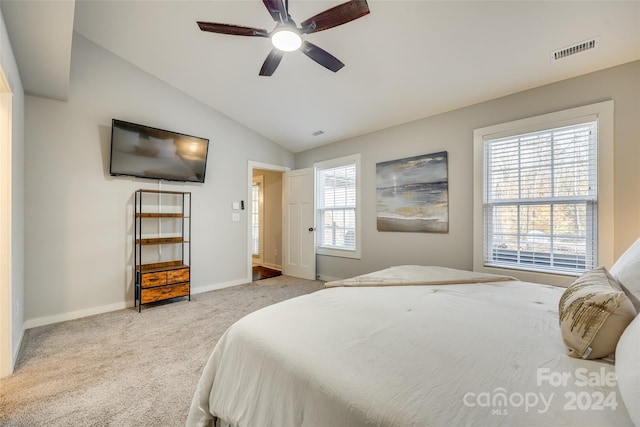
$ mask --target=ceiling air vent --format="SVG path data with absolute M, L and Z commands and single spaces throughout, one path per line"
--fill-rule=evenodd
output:
M 597 47 L 599 43 L 599 37 L 595 37 L 593 38 L 561 49 L 555 51 L 551 53 L 551 61 L 556 61 L 563 58 L 592 49 Z

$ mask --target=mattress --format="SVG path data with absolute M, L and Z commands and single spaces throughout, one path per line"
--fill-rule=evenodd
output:
M 189 426 L 208 425 L 214 416 L 231 426 L 450 426 L 454 425 L 533 426 L 626 426 L 632 424 L 617 387 L 613 365 L 607 362 L 569 358 L 558 327 L 558 302 L 564 289 L 545 285 L 501 279 L 493 282 L 382 286 L 333 287 L 267 307 L 245 317 L 228 329 L 216 345 L 205 367 L 193 399 L 187 422 Z

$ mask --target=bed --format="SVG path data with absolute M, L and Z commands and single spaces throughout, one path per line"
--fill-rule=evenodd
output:
M 558 308 L 565 288 L 517 281 L 512 278 L 436 267 L 401 266 L 338 282 L 328 283 L 326 289 L 279 303 L 250 314 L 231 326 L 216 344 L 203 371 L 189 411 L 187 426 L 250 426 L 451 426 L 456 425 L 597 426 L 632 426 L 636 410 L 628 411 L 615 375 L 616 366 L 608 359 L 587 360 L 569 356 L 560 331 Z M 640 356 L 624 351 L 629 371 L 637 373 Z M 637 331 L 626 343 L 635 352 L 640 326 L 633 326 Z M 640 375 L 625 386 L 633 400 L 636 381 L 640 384 Z

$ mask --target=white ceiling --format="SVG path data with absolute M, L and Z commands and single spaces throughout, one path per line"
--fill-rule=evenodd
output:
M 616 65 L 640 59 L 640 1 L 497 1 L 429 1 L 369 0 L 370 14 L 341 26 L 304 37 L 340 59 L 346 66 L 334 75 L 299 52 L 287 53 L 272 78 L 258 76 L 259 69 L 272 47 L 267 38 L 231 36 L 201 32 L 196 24 L 197 20 L 249 26 L 270 30 L 276 25 L 260 0 L 208 1 L 119 1 L 77 1 L 70 12 L 74 17 L 74 31 L 270 139 L 295 152 L 362 134 Z M 53 43 L 54 35 L 69 31 L 67 22 L 51 25 L 51 13 L 42 4 L 68 4 L 73 2 L 29 1 L 20 3 L 33 12 L 22 16 L 24 20 L 34 20 L 36 15 L 49 19 L 48 34 L 31 44 Z M 297 23 L 343 1 L 290 0 L 290 14 Z M 550 60 L 550 52 L 596 36 L 600 37 L 598 48 L 554 62 Z M 14 48 L 17 57 L 31 55 L 22 42 Z M 38 94 L 39 89 L 23 78 L 26 92 Z M 39 70 L 47 74 L 53 66 L 42 58 Z M 320 136 L 311 136 L 318 129 L 326 132 Z M 6 23 L 13 43 L 12 25 Z M 23 21 L 23 25 L 33 25 L 33 21 Z

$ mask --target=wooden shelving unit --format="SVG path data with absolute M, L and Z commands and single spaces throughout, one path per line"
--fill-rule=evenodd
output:
M 139 189 L 135 193 L 134 238 L 134 260 L 135 304 L 140 312 L 143 304 L 186 296 L 190 300 L 191 238 L 191 192 L 182 192 Z

